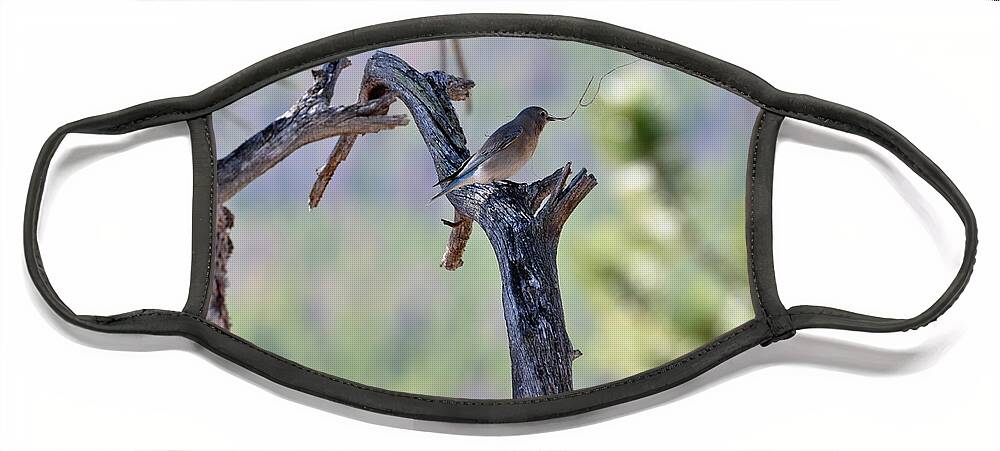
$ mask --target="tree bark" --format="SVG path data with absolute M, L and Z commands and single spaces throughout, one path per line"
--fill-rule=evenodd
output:
M 472 230 L 472 220 L 456 210 L 453 221 L 441 220 L 444 224 L 452 228 L 444 255 L 439 266 L 448 270 L 453 271 L 461 267 L 464 263 L 462 258 L 468 241 L 471 236 Z
M 329 156 L 327 162 L 317 173 L 317 178 L 309 194 L 309 208 L 316 208 L 320 202 L 337 168 L 348 156 L 359 135 L 346 134 L 340 137 Z M 471 234 L 471 220 L 456 212 L 454 226 L 449 238 L 440 266 L 449 270 L 456 270 L 464 264 L 462 258 L 466 244 Z M 439 71 L 425 75 L 434 79 L 441 85 L 448 98 L 455 101 L 468 100 L 470 91 L 476 84 L 470 80 L 455 77 Z M 382 85 L 373 82 L 367 71 L 367 65 L 366 75 L 363 79 L 359 92 L 358 103 L 368 102 L 383 97 L 392 97 L 392 93 L 387 90 Z M 374 112 L 373 115 L 385 115 L 388 111 L 388 104 L 384 109 Z
M 234 216 L 227 207 L 220 205 L 217 208 L 215 232 L 213 246 L 214 251 L 213 260 L 213 276 L 211 280 L 211 295 L 206 303 L 205 319 L 221 328 L 229 330 L 231 323 L 225 300 L 225 294 L 227 286 L 227 265 L 234 248 L 229 232 L 234 224 Z
M 573 210 L 597 184 L 596 178 L 583 170 L 567 185 L 570 168 L 568 164 L 548 177 L 530 184 L 500 183 L 471 185 L 455 190 L 447 195 L 459 215 L 475 220 L 482 227 L 495 250 L 503 284 L 503 303 L 512 367 L 513 397 L 520 398 L 549 395 L 572 390 L 572 361 L 581 354 L 573 348 L 567 332 L 559 287 L 556 256 L 560 231 Z M 424 140 L 440 179 L 454 172 L 469 155 L 464 134 L 442 82 L 450 75 L 438 72 L 421 74 L 396 56 L 380 51 L 373 55 L 366 68 L 366 79 L 395 93 L 407 107 Z M 453 231 L 460 227 L 453 223 Z

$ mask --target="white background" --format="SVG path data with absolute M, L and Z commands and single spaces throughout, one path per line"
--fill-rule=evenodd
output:
M 390 2 L 292 3 L 246 2 L 2 3 L 0 10 L 0 294 L 0 443 L 5 448 L 310 448 L 517 449 L 522 448 L 849 449 L 983 449 L 1000 447 L 1000 392 L 997 329 L 1000 325 L 997 247 L 1000 86 L 1000 3 L 985 0 L 939 6 L 822 2 L 669 3 L 591 2 Z M 970 285 L 956 306 L 932 326 L 904 334 L 877 335 L 836 331 L 803 331 L 791 340 L 752 350 L 687 384 L 655 397 L 581 417 L 538 424 L 498 427 L 434 424 L 369 414 L 305 396 L 263 381 L 178 338 L 109 337 L 63 325 L 42 304 L 26 274 L 21 245 L 21 217 L 28 178 L 37 150 L 50 132 L 65 122 L 159 98 L 194 93 L 259 60 L 302 43 L 361 26 L 424 15 L 475 11 L 570 14 L 614 23 L 671 40 L 745 67 L 783 90 L 806 93 L 865 110 L 898 129 L 940 165 L 964 192 L 977 213 L 981 232 L 980 258 Z M 880 315 L 916 315 L 944 289 L 958 264 L 962 242 L 960 225 L 944 203 L 880 149 L 854 139 L 787 121 L 779 144 L 775 193 L 775 232 L 778 284 L 785 304 L 823 303 Z M 118 138 L 68 138 L 48 186 L 42 229 L 42 252 L 57 290 L 78 313 L 108 313 L 140 307 L 182 308 L 188 283 L 190 154 L 184 125 Z

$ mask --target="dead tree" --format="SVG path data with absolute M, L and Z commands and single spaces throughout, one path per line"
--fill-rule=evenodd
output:
M 556 253 L 561 230 L 573 210 L 597 184 L 596 178 L 583 170 L 567 184 L 570 168 L 569 163 L 545 179 L 526 185 L 510 183 L 478 184 L 458 189 L 447 195 L 459 216 L 470 218 L 480 224 L 495 250 L 503 284 L 503 303 L 512 366 L 513 396 L 519 398 L 546 395 L 572 390 L 572 361 L 580 354 L 573 347 L 567 334 L 558 280 Z M 366 85 L 381 86 L 398 96 L 407 107 L 426 144 L 440 179 L 456 171 L 469 156 L 466 139 L 447 92 L 448 75 L 441 72 L 422 74 L 394 55 L 377 51 L 368 62 L 365 73 Z
M 571 344 L 566 328 L 558 279 L 556 256 L 560 232 L 573 210 L 598 183 L 585 169 L 570 180 L 570 167 L 568 163 L 547 177 L 529 184 L 506 182 L 470 185 L 454 191 L 447 196 L 455 209 L 455 221 L 442 221 L 453 228 L 441 266 L 453 271 L 462 265 L 461 257 L 472 229 L 472 221 L 479 223 L 495 250 L 503 284 L 502 302 L 508 334 L 514 398 L 522 398 L 554 394 L 572 390 L 572 361 L 581 354 Z M 338 165 L 346 159 L 358 135 L 406 124 L 404 116 L 386 116 L 390 105 L 397 97 L 405 104 L 422 136 L 440 179 L 452 173 L 469 157 L 466 139 L 451 101 L 465 99 L 474 83 L 439 71 L 420 73 L 396 56 L 379 50 L 367 62 L 357 104 L 348 107 L 328 108 L 324 122 L 305 139 L 294 136 L 311 127 L 299 116 L 312 109 L 294 106 L 273 124 L 239 148 L 220 162 L 220 199 L 226 200 L 268 169 L 316 136 L 340 136 L 310 195 L 310 207 L 318 204 Z M 314 72 L 317 83 L 299 103 L 310 103 L 317 95 L 329 102 L 329 93 L 339 71 L 345 59 Z M 222 178 L 224 164 L 228 175 Z M 325 106 L 321 98 L 317 104 Z

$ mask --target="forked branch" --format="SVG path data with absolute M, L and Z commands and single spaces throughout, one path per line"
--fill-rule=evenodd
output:
M 384 116 L 394 99 L 389 96 L 345 106 L 331 106 L 330 103 L 339 73 L 351 63 L 346 58 L 325 65 L 312 72 L 315 82 L 300 99 L 289 108 L 286 112 L 219 161 L 217 172 L 218 187 L 217 194 L 219 203 L 224 203 L 250 183 L 306 144 L 339 135 L 361 135 L 405 125 L 409 122 L 405 115 Z

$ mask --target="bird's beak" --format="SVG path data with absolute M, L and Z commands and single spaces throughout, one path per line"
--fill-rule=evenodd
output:
M 546 117 L 546 121 L 565 121 L 571 118 L 576 112 L 578 108 L 574 108 L 574 110 L 568 115 L 564 117 L 560 117 L 552 116 L 547 114 Z

